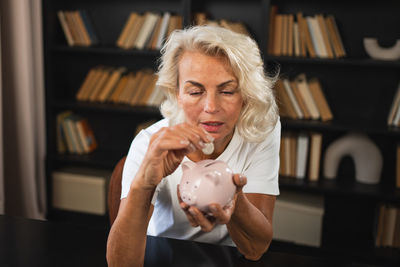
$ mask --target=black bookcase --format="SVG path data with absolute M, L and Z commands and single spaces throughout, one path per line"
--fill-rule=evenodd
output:
M 327 180 L 322 177 L 316 182 L 294 179 L 290 177 L 280 177 L 280 189 L 310 194 L 322 195 L 325 199 L 325 209 L 321 250 L 348 255 L 355 255 L 362 259 L 387 263 L 392 263 L 400 259 L 400 252 L 396 249 L 375 249 L 374 242 L 379 204 L 385 202 L 400 206 L 400 190 L 395 188 L 396 145 L 400 140 L 400 130 L 386 126 L 387 117 L 399 82 L 400 62 L 374 60 L 369 58 L 363 48 L 363 37 L 377 37 L 383 45 L 390 45 L 399 35 L 400 18 L 396 11 L 400 10 L 400 2 L 384 0 L 377 3 L 373 1 L 353 1 L 281 0 L 277 1 L 257 0 L 208 0 L 204 1 L 188 0 L 175 1 L 95 0 L 62 0 L 58 1 L 44 0 L 43 4 L 47 137 L 47 171 L 48 203 L 51 203 L 51 172 L 65 165 L 74 165 L 110 169 L 127 153 L 137 125 L 148 120 L 161 118 L 159 109 L 150 107 L 132 107 L 120 105 L 75 102 L 75 95 L 88 70 L 97 65 L 124 66 L 133 71 L 148 67 L 155 69 L 159 51 L 122 50 L 116 47 L 115 43 L 130 12 L 154 11 L 159 12 L 169 11 L 183 16 L 185 26 L 190 25 L 193 12 L 205 12 L 213 19 L 228 19 L 244 22 L 260 47 L 267 71 L 275 71 L 279 65 L 281 75 L 292 76 L 303 72 L 310 76 L 319 78 L 334 115 L 334 121 L 326 122 L 281 119 L 283 130 L 298 131 L 315 131 L 323 133 L 322 162 L 325 148 L 332 142 L 347 132 L 354 131 L 365 133 L 375 141 L 383 154 L 384 162 L 381 180 L 378 185 L 361 184 L 355 181 L 353 164 L 348 161 L 342 162 L 337 180 Z M 267 54 L 269 12 L 272 4 L 278 5 L 278 13 L 295 13 L 300 11 L 307 16 L 320 13 L 335 15 L 348 57 L 337 59 L 322 59 L 272 56 Z M 87 117 L 96 135 L 99 145 L 96 151 L 87 155 L 58 155 L 56 148 L 56 114 L 68 109 Z M 57 16 L 57 10 L 85 9 L 91 18 L 100 41 L 99 45 L 91 47 L 68 47 Z M 52 220 L 78 220 L 82 222 L 106 224 L 107 218 L 65 212 L 55 209 L 49 204 L 48 218 Z

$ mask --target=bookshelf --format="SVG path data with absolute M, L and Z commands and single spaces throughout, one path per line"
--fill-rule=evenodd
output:
M 400 3 L 384 0 L 377 5 L 372 2 L 347 1 L 287 0 L 274 1 L 264 0 L 215 0 L 211 1 L 183 0 L 170 1 L 86 0 L 59 1 L 43 0 L 43 4 L 47 137 L 47 186 L 51 189 L 51 172 L 61 167 L 71 165 L 111 170 L 121 157 L 127 153 L 137 125 L 148 120 L 162 118 L 156 107 L 140 107 L 103 103 L 76 102 L 75 95 L 90 68 L 99 65 L 117 67 L 124 66 L 130 71 L 137 71 L 146 68 L 155 69 L 159 52 L 152 50 L 120 49 L 115 43 L 130 13 L 152 11 L 162 13 L 166 11 L 181 15 L 185 26 L 190 25 L 195 12 L 206 12 L 211 19 L 227 19 L 243 22 L 260 47 L 267 70 L 273 72 L 279 65 L 281 74 L 293 76 L 306 72 L 307 77 L 317 77 L 320 81 L 335 118 L 325 123 L 320 121 L 282 119 L 282 129 L 290 131 L 315 131 L 323 134 L 322 159 L 327 146 L 342 135 L 350 131 L 366 133 L 379 147 L 384 158 L 383 171 L 379 185 L 366 185 L 355 182 L 352 162 L 346 159 L 341 163 L 337 180 L 327 180 L 322 177 L 317 181 L 297 180 L 292 177 L 280 177 L 281 189 L 310 194 L 317 194 L 325 197 L 325 215 L 323 225 L 322 248 L 325 252 L 356 256 L 360 259 L 389 263 L 400 259 L 400 250 L 374 247 L 374 238 L 379 204 L 385 202 L 400 206 L 400 189 L 395 189 L 396 171 L 396 146 L 400 141 L 400 129 L 386 126 L 387 116 L 399 83 L 400 61 L 375 60 L 368 57 L 362 45 L 362 37 L 376 37 L 385 45 L 389 45 L 398 35 L 399 18 L 393 10 L 399 10 Z M 335 59 L 277 56 L 267 54 L 269 14 L 272 5 L 277 5 L 280 13 L 295 13 L 300 11 L 307 15 L 321 13 L 335 16 L 347 53 L 346 57 Z M 65 110 L 71 110 L 88 119 L 96 136 L 99 146 L 97 150 L 87 155 L 58 154 L 56 148 L 56 115 Z M 57 10 L 85 9 L 89 14 L 99 38 L 99 44 L 88 47 L 72 47 L 68 45 L 57 17 Z M 95 221 L 106 224 L 106 216 L 97 216 L 65 212 L 51 207 L 51 190 L 48 189 L 49 208 L 48 216 L 49 220 L 76 220 L 89 223 Z

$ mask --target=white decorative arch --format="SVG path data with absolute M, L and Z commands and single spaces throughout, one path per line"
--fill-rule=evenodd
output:
M 324 159 L 324 167 L 323 169 L 325 178 L 332 179 L 336 177 L 339 164 L 342 158 L 349 155 L 353 160 L 355 167 L 355 180 L 362 183 L 373 184 L 379 183 L 383 162 L 383 158 L 379 149 L 373 141 L 369 137 L 364 134 L 358 133 L 350 133 L 335 141 L 326 149 Z

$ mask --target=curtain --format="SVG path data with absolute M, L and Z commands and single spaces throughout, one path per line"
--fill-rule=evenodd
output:
M 4 174 L 2 183 L 4 189 L 0 198 L 5 200 L 5 214 L 20 216 L 37 219 L 44 219 L 46 214 L 45 173 L 45 136 L 44 85 L 42 29 L 41 0 L 1 0 L 2 66 L 2 108 L 3 124 L 2 128 L 3 138 L 3 160 Z
M 0 214 L 4 214 L 5 213 L 4 192 L 4 177 L 3 156 L 3 136 L 2 131 L 3 127 L 2 112 L 2 106 L 3 108 L 2 101 L 2 58 L 1 53 L 0 54 Z M 0 13 L 0 52 L 1 52 L 1 21 L 2 23 L 1 11 Z

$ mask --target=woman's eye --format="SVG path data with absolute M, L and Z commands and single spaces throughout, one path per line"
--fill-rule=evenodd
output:
M 194 96 L 201 95 L 202 91 L 193 91 L 189 92 L 189 95 Z
M 234 91 L 222 91 L 221 93 L 225 95 L 233 95 L 234 93 Z

